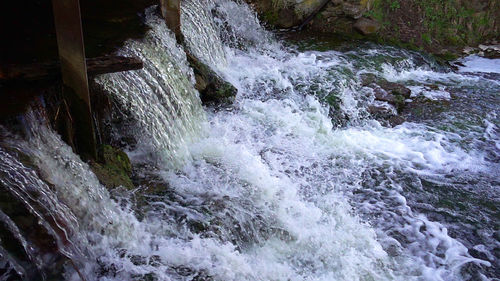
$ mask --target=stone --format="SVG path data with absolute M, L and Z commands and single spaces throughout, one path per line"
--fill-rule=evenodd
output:
M 463 53 L 468 55 L 477 52 L 477 49 L 469 46 L 465 47 L 464 46 Z
M 477 47 L 482 51 L 484 51 L 488 49 L 488 46 L 481 44 Z
M 411 90 L 403 85 L 394 82 L 390 82 L 382 78 L 379 78 L 375 75 L 370 73 L 360 74 L 361 83 L 363 87 L 364 86 L 372 88 L 374 92 L 375 100 L 386 102 L 396 107 L 398 111 L 402 111 L 406 103 L 405 100 L 410 98 L 411 94 Z
M 365 9 L 361 6 L 356 4 L 352 4 L 347 2 L 345 3 L 343 3 L 343 11 L 346 16 L 353 19 L 360 19 L 365 11 Z
M 406 120 L 406 119 L 399 115 L 394 115 L 388 119 L 388 121 L 391 127 L 394 127 L 399 125 L 405 122 Z
M 373 83 L 376 83 L 378 79 L 376 75 L 372 73 L 364 73 L 360 75 L 361 82 L 362 86 L 367 86 Z
M 383 101 L 387 102 L 391 104 L 395 104 L 396 102 L 396 96 L 391 93 L 389 93 L 385 90 L 379 87 L 378 87 L 374 89 L 374 95 L 376 100 Z
M 371 115 L 382 114 L 386 114 L 390 113 L 390 109 L 386 107 L 383 106 L 371 105 L 367 107 L 368 111 Z
M 279 13 L 279 16 L 275 22 L 273 23 L 276 27 L 280 28 L 284 28 L 286 29 L 291 28 L 300 24 L 301 22 L 300 20 L 293 9 L 288 8 L 284 8 L 279 10 L 278 15 Z
M 384 124 L 386 124 L 392 127 L 399 125 L 405 122 L 405 118 L 401 117 L 401 116 L 396 114 L 392 106 L 389 106 L 377 105 L 374 104 L 367 107 L 368 111 L 372 117 L 380 121 Z
M 130 177 L 132 174 L 132 168 L 130 160 L 125 152 L 122 151 L 109 145 L 101 145 L 98 150 L 98 162 L 94 161 L 90 161 L 90 167 L 102 184 L 111 189 L 121 186 L 133 190 L 134 186 Z
M 365 73 L 360 75 L 361 83 L 362 86 L 368 86 L 375 89 L 378 87 L 394 95 L 401 95 L 406 99 L 410 98 L 411 94 L 411 90 L 405 86 L 401 84 L 393 82 L 390 82 L 382 78 L 377 77 L 375 74 L 369 73 Z
M 484 53 L 484 57 L 492 59 L 496 59 L 500 58 L 500 45 L 487 45 L 489 46 L 480 45 L 480 47 L 483 46 L 484 48 L 482 49 Z
M 200 93 L 200 97 L 203 103 L 208 104 L 229 104 L 233 102 L 238 90 L 230 83 L 224 80 L 221 76 L 216 73 L 208 66 L 190 54 L 186 54 L 190 64 L 194 71 L 196 82 L 195 87 Z
M 376 21 L 371 19 L 365 18 L 359 18 L 353 26 L 355 30 L 364 35 L 368 35 L 376 33 L 380 28 L 380 24 Z
M 411 90 L 403 85 L 394 82 L 390 82 L 384 79 L 380 79 L 377 83 L 381 88 L 395 95 L 400 95 L 406 99 L 411 97 Z

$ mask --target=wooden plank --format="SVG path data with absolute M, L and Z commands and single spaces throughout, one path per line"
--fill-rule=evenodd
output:
M 63 84 L 63 95 L 69 106 L 75 132 L 74 139 L 77 150 L 84 159 L 97 159 L 96 145 L 96 141 L 93 124 L 86 65 L 79 0 L 52 0 L 53 10 L 61 69 Z
M 89 76 L 94 75 L 132 70 L 137 70 L 143 68 L 143 62 L 138 58 L 134 57 L 112 56 L 108 56 L 104 57 L 92 58 L 86 60 L 87 64 L 87 72 Z
M 168 28 L 173 31 L 178 41 L 182 39 L 181 26 L 180 13 L 181 13 L 180 9 L 181 5 L 180 0 L 160 0 L 160 4 L 162 15 L 166 22 Z
M 47 63 L 39 63 L 18 65 L 20 64 L 2 65 L 0 67 L 0 82 L 14 82 L 35 81 L 52 80 L 61 78 L 61 66 L 59 62 L 49 62 Z M 111 56 L 105 56 L 107 57 L 88 58 L 86 59 L 87 71 L 88 76 L 109 73 L 141 69 L 143 66 L 143 62 L 139 59 L 135 57 Z

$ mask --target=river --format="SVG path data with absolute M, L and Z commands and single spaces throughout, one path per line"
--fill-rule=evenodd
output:
M 33 213 L 46 232 L 56 238 L 58 251 L 73 262 L 64 264 L 63 277 L 70 280 L 163 280 L 495 280 L 500 277 L 499 182 L 500 168 L 500 80 L 499 61 L 472 56 L 462 59 L 459 69 L 443 66 L 426 54 L 365 42 L 340 44 L 332 48 L 325 48 L 330 42 L 319 40 L 287 40 L 265 29 L 248 6 L 228 0 L 185 0 L 182 17 L 186 48 L 239 90 L 233 105 L 203 106 L 194 87 L 195 79 L 183 49 L 152 8 L 146 12 L 146 22 L 151 29 L 143 40 L 129 41 L 118 54 L 139 56 L 144 62 L 144 70 L 103 75 L 95 79 L 113 96 L 114 115 L 119 121 L 109 125 L 116 143 L 120 143 L 132 161 L 138 189 L 131 191 L 120 189 L 110 192 L 100 184 L 95 176 L 48 125 L 42 110 L 35 108 L 21 118 L 23 135 L 2 126 L 0 183 Z M 368 74 L 407 86 L 412 93 L 402 114 L 407 121 L 394 127 L 370 116 L 369 107 L 381 103 L 374 98 L 374 90 L 361 81 Z M 13 280 L 10 276 L 36 276 L 39 272 L 46 277 L 53 261 L 28 245 L 29 235 L 20 233 L 12 220 L 1 211 L 0 219 L 12 232 L 35 266 L 32 270 L 4 245 L 0 249 L 0 280 Z

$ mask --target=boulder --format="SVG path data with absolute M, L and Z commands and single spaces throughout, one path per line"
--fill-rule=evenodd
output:
M 90 167 L 102 184 L 109 188 L 115 188 L 121 186 L 131 190 L 134 186 L 130 177 L 132 174 L 132 168 L 131 163 L 126 153 L 109 145 L 101 145 L 98 150 L 98 162 L 94 161 L 90 161 Z
M 365 73 L 360 75 L 361 82 L 362 86 L 368 86 L 372 88 L 380 88 L 391 94 L 396 95 L 400 95 L 406 99 L 410 98 L 411 94 L 411 90 L 405 86 L 401 84 L 393 82 L 390 82 L 382 78 L 377 77 L 375 74 L 369 73 Z
M 360 19 L 365 11 L 365 10 L 362 6 L 357 4 L 353 4 L 346 2 L 347 3 L 343 3 L 343 9 L 344 15 L 350 18 L 355 19 Z
M 393 82 L 390 82 L 382 78 L 378 78 L 375 74 L 367 73 L 360 75 L 361 81 L 362 86 L 366 86 L 372 88 L 374 92 L 375 100 L 386 102 L 396 107 L 398 111 L 402 111 L 405 105 L 405 100 L 411 97 L 411 90 L 404 86 L 404 85 Z
M 395 94 L 389 93 L 385 90 L 379 87 L 378 87 L 374 89 L 374 91 L 375 99 L 379 101 L 383 101 L 387 102 L 391 104 L 395 104 L 397 101 Z
M 404 86 L 404 85 L 393 82 L 390 82 L 384 79 L 380 79 L 377 83 L 380 87 L 388 92 L 392 93 L 394 95 L 399 95 L 406 99 L 411 97 L 411 90 Z
M 290 8 L 281 8 L 278 13 L 279 15 L 275 21 L 272 24 L 279 28 L 284 28 L 286 29 L 291 28 L 300 24 L 301 22 L 294 10 Z
M 230 83 L 226 81 L 208 66 L 200 61 L 191 54 L 187 54 L 188 60 L 194 72 L 196 81 L 195 87 L 200 93 L 200 97 L 203 103 L 208 104 L 229 104 L 233 102 L 238 90 Z
M 371 19 L 365 18 L 359 18 L 355 23 L 353 27 L 354 27 L 355 30 L 364 35 L 368 35 L 376 33 L 380 28 L 380 24 L 376 21 Z
M 403 117 L 395 113 L 394 109 L 391 109 L 391 106 L 375 105 L 371 105 L 367 107 L 368 111 L 372 117 L 391 127 L 394 127 L 403 123 L 406 121 Z
M 403 117 L 399 115 L 392 115 L 388 120 L 390 126 L 393 127 L 397 126 L 407 121 L 406 120 L 404 117 Z

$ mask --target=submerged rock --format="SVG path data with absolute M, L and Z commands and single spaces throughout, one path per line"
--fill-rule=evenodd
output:
M 402 111 L 406 103 L 406 99 L 410 98 L 411 94 L 411 90 L 405 86 L 394 82 L 390 82 L 382 78 L 378 78 L 376 75 L 369 73 L 361 75 L 362 85 L 372 88 L 374 90 L 375 100 L 386 102 L 396 107 L 399 112 Z
M 382 122 L 382 123 L 391 127 L 394 127 L 401 124 L 405 122 L 406 120 L 405 118 L 397 114 L 396 110 L 390 105 L 382 106 L 384 105 L 371 105 L 368 107 L 368 111 L 372 117 Z
M 407 121 L 406 120 L 404 117 L 403 117 L 399 115 L 394 115 L 388 119 L 389 125 L 392 127 L 398 126 L 399 125 Z
M 109 145 L 102 145 L 99 149 L 99 158 L 98 162 L 92 161 L 90 163 L 91 168 L 101 183 L 108 188 L 115 188 L 121 186 L 132 190 L 134 186 L 130 177 L 132 174 L 132 168 L 131 163 L 126 153 Z
M 187 58 L 193 69 L 195 74 L 196 83 L 195 87 L 200 93 L 200 97 L 203 103 L 214 104 L 229 104 L 233 102 L 238 90 L 230 83 L 224 80 L 221 76 L 216 73 L 208 66 L 200 61 L 192 55 L 187 54 Z
M 377 104 L 372 105 L 368 107 L 368 111 L 374 118 L 387 124 L 392 127 L 399 125 L 405 122 L 405 118 L 399 115 L 405 108 L 407 101 L 411 95 L 411 90 L 401 84 L 390 82 L 382 78 L 377 77 L 375 74 L 367 73 L 360 76 L 362 86 L 368 87 L 373 89 L 374 97 Z

